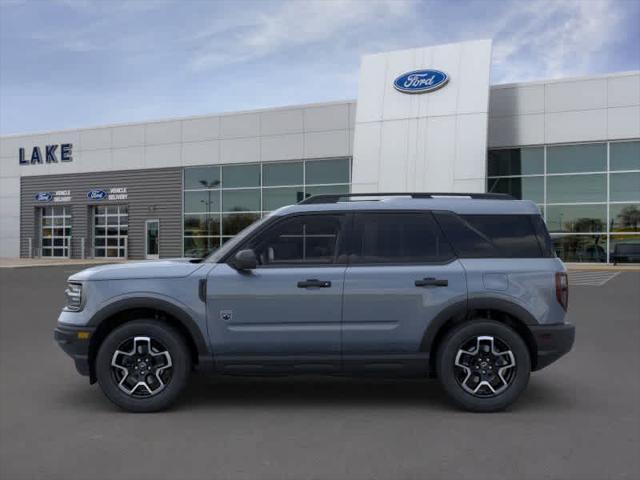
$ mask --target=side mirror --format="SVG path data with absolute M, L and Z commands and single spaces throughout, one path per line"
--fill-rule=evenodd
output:
M 255 252 L 251 249 L 245 249 L 237 252 L 234 258 L 233 265 L 234 268 L 240 271 L 252 270 L 257 268 L 257 258 Z

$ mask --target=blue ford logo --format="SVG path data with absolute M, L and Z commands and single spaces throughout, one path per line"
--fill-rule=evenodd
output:
M 53 196 L 54 195 L 50 192 L 38 192 L 35 196 L 35 200 L 41 202 L 47 202 L 52 200 Z
M 394 86 L 396 90 L 405 93 L 423 93 L 436 90 L 444 86 L 448 82 L 449 78 L 447 74 L 438 70 L 417 70 L 402 74 L 394 80 Z
M 108 194 L 104 191 L 100 190 L 92 190 L 87 193 L 87 195 L 88 199 L 93 200 L 102 200 L 106 198 Z

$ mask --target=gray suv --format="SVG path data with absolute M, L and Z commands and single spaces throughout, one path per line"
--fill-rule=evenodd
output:
M 54 338 L 74 360 L 78 371 L 100 385 L 106 396 L 121 408 L 137 412 L 157 411 L 170 405 L 184 388 L 193 368 L 220 374 L 241 375 L 321 374 L 437 377 L 452 400 L 467 410 L 485 412 L 501 410 L 514 402 L 527 386 L 530 372 L 544 368 L 572 349 L 575 328 L 567 321 L 568 283 L 564 265 L 553 253 L 551 241 L 536 204 L 496 194 L 384 194 L 318 195 L 272 213 L 250 226 L 205 259 L 181 259 L 91 267 L 68 278 L 67 303 L 59 318 Z

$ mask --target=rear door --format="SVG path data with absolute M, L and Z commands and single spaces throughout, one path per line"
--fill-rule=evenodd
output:
M 343 313 L 343 364 L 346 369 L 378 370 L 427 369 L 426 352 L 421 351 L 421 343 L 429 322 L 448 306 L 459 304 L 464 310 L 467 294 L 465 272 L 430 212 L 366 212 L 354 214 L 350 246 L 350 260 L 345 277 Z

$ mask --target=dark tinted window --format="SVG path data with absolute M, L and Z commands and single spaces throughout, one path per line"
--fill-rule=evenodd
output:
M 353 263 L 424 263 L 444 261 L 454 257 L 450 247 L 430 213 L 363 213 L 355 215 L 355 220 L 353 240 Z
M 246 248 L 252 248 L 256 253 L 260 265 L 325 264 L 335 263 L 343 215 L 308 215 L 293 217 L 289 219 L 282 220 L 249 243 Z
M 537 258 L 543 256 L 542 251 L 533 221 L 534 215 L 470 215 L 460 216 L 450 213 L 438 213 L 437 217 L 448 238 L 452 243 L 458 255 L 464 258 Z

